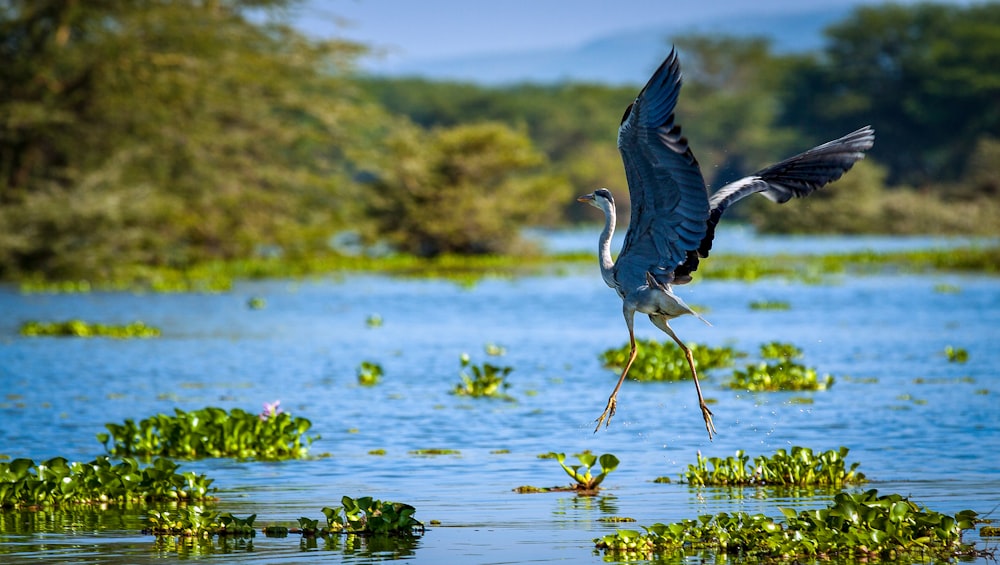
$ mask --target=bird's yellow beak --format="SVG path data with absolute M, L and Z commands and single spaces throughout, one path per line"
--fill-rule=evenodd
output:
M 594 196 L 592 192 L 591 194 L 589 194 L 583 195 L 577 198 L 578 203 L 579 202 L 589 202 L 594 200 Z

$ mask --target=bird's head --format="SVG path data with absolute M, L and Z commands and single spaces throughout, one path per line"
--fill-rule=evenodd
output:
M 591 193 L 578 197 L 577 201 L 587 203 L 597 208 L 602 210 L 614 205 L 614 200 L 609 190 L 605 188 L 601 188 Z

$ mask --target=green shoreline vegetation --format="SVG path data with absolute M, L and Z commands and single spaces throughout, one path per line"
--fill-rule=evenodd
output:
M 205 262 L 189 269 L 159 268 L 138 265 L 119 267 L 111 273 L 76 279 L 49 279 L 39 274 L 31 275 L 16 281 L 22 293 L 74 293 L 99 291 L 193 292 L 229 292 L 238 280 L 289 279 L 368 273 L 384 274 L 389 276 L 445 279 L 471 285 L 484 278 L 507 278 L 526 275 L 559 274 L 590 266 L 597 260 L 593 252 L 577 253 L 508 255 L 443 255 L 426 259 L 413 255 L 397 255 L 375 258 L 326 253 L 299 260 L 268 258 Z M 704 280 L 741 280 L 750 282 L 765 278 L 780 278 L 808 282 L 820 282 L 826 277 L 841 275 L 863 276 L 888 272 L 914 274 L 952 272 L 1000 275 L 1000 246 L 974 247 L 931 249 L 879 253 L 874 251 L 819 255 L 801 254 L 781 254 L 770 256 L 715 254 L 702 263 L 698 273 Z
M 26 291 L 142 290 L 215 292 L 228 290 L 236 280 L 364 271 L 453 278 L 465 283 L 593 260 L 592 253 L 561 256 L 531 255 L 521 234 L 527 226 L 561 227 L 597 219 L 573 197 L 600 186 L 618 187 L 622 226 L 628 216 L 628 193 L 614 137 L 620 114 L 642 85 L 561 83 L 490 86 L 408 78 L 363 76 L 355 71 L 371 46 L 336 37 L 320 41 L 301 35 L 287 17 L 299 0 L 232 0 L 223 4 L 171 0 L 162 2 L 56 3 L 43 10 L 31 2 L 16 2 L 0 13 L 3 101 L 0 107 L 0 281 L 18 284 Z M 765 38 L 685 35 L 668 38 L 684 53 L 685 95 L 676 112 L 713 188 L 797 151 L 870 123 L 878 132 L 874 149 L 841 180 L 808 200 L 777 207 L 755 198 L 727 213 L 727 220 L 750 223 L 762 233 L 994 235 L 1000 231 L 1000 70 L 991 59 L 1000 5 L 923 4 L 859 7 L 825 29 L 822 49 L 780 54 Z M 755 278 L 778 275 L 809 281 L 837 271 L 866 272 L 901 262 L 901 269 L 940 268 L 997 272 L 997 248 L 892 254 L 833 255 L 829 259 L 713 257 L 698 274 L 706 278 Z M 362 246 L 401 253 L 388 257 L 342 256 L 332 252 Z

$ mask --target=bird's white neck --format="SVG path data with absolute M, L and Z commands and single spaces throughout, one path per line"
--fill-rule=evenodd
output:
M 611 253 L 611 241 L 616 225 L 616 217 L 614 204 L 609 202 L 602 206 L 605 216 L 605 226 L 599 238 L 599 258 L 602 277 L 608 286 L 612 288 L 616 287 L 613 273 L 614 263 Z

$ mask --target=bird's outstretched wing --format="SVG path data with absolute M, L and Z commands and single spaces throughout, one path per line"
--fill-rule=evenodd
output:
M 706 233 L 696 252 L 691 254 L 674 275 L 681 280 L 690 280 L 690 274 L 697 268 L 699 257 L 707 257 L 712 248 L 712 241 L 715 237 L 715 227 L 728 207 L 736 202 L 759 192 L 768 199 L 779 204 L 790 201 L 792 197 L 803 198 L 817 189 L 838 179 L 860 160 L 865 158 L 865 152 L 875 144 L 875 131 L 868 125 L 842 137 L 815 147 L 809 150 L 726 185 L 715 192 L 709 200 L 709 214 Z
M 671 283 L 673 270 L 699 247 L 706 234 L 709 214 L 708 193 L 699 165 L 674 119 L 674 110 L 681 87 L 681 73 L 676 51 L 672 50 L 624 114 L 618 133 L 618 147 L 622 156 L 629 188 L 631 204 L 630 222 L 623 246 L 615 266 L 615 277 L 620 287 L 636 287 L 645 283 L 647 272 L 666 284 Z

